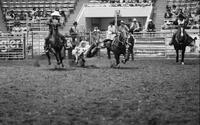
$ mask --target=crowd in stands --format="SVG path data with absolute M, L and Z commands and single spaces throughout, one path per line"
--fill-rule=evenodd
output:
M 150 6 L 153 2 L 154 4 L 155 0 L 91 0 L 90 3 L 102 3 L 100 4 L 91 5 L 91 4 L 85 6 L 90 6 L 88 7 L 92 6 L 93 8 L 93 6 L 97 7 L 95 6 L 112 7 L 121 7 L 119 6 L 127 7 L 142 6 Z
M 147 3 L 156 1 L 154 0 L 92 0 L 89 2 L 96 2 L 94 1 L 99 2 L 113 3 Z
M 9 27 L 8 26 L 8 31 L 12 31 L 16 32 L 16 31 L 18 32 L 22 30 L 27 30 L 26 28 L 27 26 L 22 26 L 23 23 L 21 22 L 28 22 L 28 26 L 32 26 L 30 25 L 33 23 L 40 23 L 38 22 L 43 21 L 45 22 L 50 18 L 51 14 L 53 11 L 46 11 L 45 8 L 41 9 L 39 8 L 35 8 L 35 7 L 30 11 L 24 11 L 16 12 L 16 11 L 12 9 L 10 10 L 4 9 L 3 14 L 5 22 L 12 22 L 12 24 L 11 28 Z M 66 12 L 62 10 L 60 11 L 58 10 L 60 9 L 56 8 L 57 11 L 59 11 L 61 16 L 61 21 L 64 26 L 66 21 L 67 21 L 67 17 L 65 13 Z
M 163 27 L 162 25 L 162 29 L 173 29 L 177 27 L 178 23 L 178 17 L 181 15 L 185 22 L 185 28 L 188 29 L 199 29 L 200 27 L 200 17 L 199 19 L 200 15 L 200 2 L 198 2 L 198 4 L 193 8 L 195 9 L 191 9 L 190 6 L 188 6 L 182 7 L 182 8 L 175 5 L 169 6 L 168 4 L 166 7 L 166 11 L 164 15 L 165 21 Z

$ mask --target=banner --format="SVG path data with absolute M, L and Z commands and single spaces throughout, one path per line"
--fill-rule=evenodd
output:
M 16 36 L 6 35 L 2 35 L 4 36 L 0 36 L 0 58 L 24 58 L 24 44 L 22 35 Z

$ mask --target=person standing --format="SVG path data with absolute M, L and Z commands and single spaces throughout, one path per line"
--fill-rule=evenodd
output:
M 114 24 L 114 21 L 110 22 L 110 23 L 107 30 L 106 35 L 106 39 L 113 40 L 116 35 L 116 28 Z
M 149 19 L 149 22 L 147 27 L 147 31 L 150 32 L 155 32 L 155 25 L 152 20 L 153 19 Z
M 71 27 L 69 32 L 72 39 L 72 45 L 74 49 L 77 44 L 78 46 L 78 39 L 77 41 L 78 37 L 79 31 L 77 27 L 78 23 L 76 21 L 72 24 L 74 25 Z
M 134 18 L 131 23 L 130 25 L 130 29 L 131 33 L 135 32 L 139 32 L 140 31 L 140 27 L 139 23 L 136 18 Z

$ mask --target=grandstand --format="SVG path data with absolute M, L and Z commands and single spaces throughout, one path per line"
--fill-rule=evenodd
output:
M 48 17 L 52 11 L 53 11 L 57 8 L 59 8 L 60 11 L 64 11 L 64 12 L 67 18 L 73 12 L 78 1 L 76 0 L 1 0 L 1 8 L 3 16 L 3 20 L 5 20 L 7 28 L 8 31 L 12 30 L 13 24 L 14 26 L 14 21 L 20 18 L 19 21 L 20 19 L 21 26 L 25 27 L 27 23 L 27 21 L 29 21 L 33 18 L 32 15 L 37 20 L 33 22 L 31 26 L 39 28 L 40 27 L 45 27 L 46 19 L 47 21 Z M 34 16 L 32 13 L 34 11 L 36 12 Z
M 164 22 L 173 22 L 175 18 L 165 18 L 164 16 L 166 12 L 166 6 L 176 5 L 177 8 L 180 9 L 186 8 L 193 13 L 197 11 L 199 5 L 198 1 L 192 0 L 0 0 L 0 28 L 2 32 L 14 33 L 15 34 L 22 31 L 23 30 L 25 34 L 26 45 L 32 44 L 34 51 L 38 51 L 37 53 L 42 53 L 42 47 L 44 43 L 44 39 L 48 31 L 46 23 L 49 18 L 51 13 L 56 9 L 58 9 L 64 13 L 64 17 L 65 24 L 61 30 L 62 34 L 67 34 L 74 21 L 78 21 L 78 27 L 81 33 L 87 35 L 93 31 L 94 27 L 98 27 L 102 32 L 103 36 L 105 36 L 105 32 L 109 23 L 114 20 L 115 12 L 117 11 L 119 12 L 118 19 L 124 20 L 128 25 L 130 24 L 132 19 L 135 18 L 140 22 L 142 31 L 135 34 L 138 42 L 135 47 L 136 49 L 136 55 L 143 54 L 148 56 L 154 54 L 152 55 L 156 55 L 166 56 L 166 47 L 172 34 L 176 30 L 173 24 L 168 25 L 169 28 L 163 28 Z M 149 19 L 152 19 L 154 23 L 156 28 L 156 32 L 152 33 L 148 33 L 146 30 Z M 192 24 L 190 24 L 189 32 L 193 35 L 198 35 L 198 31 L 199 27 L 191 31 Z M 168 38 L 164 39 L 164 34 L 167 34 Z M 19 31 L 19 27 L 22 29 Z M 141 38 L 141 36 L 144 37 L 146 38 Z M 40 48 L 39 50 L 36 48 Z

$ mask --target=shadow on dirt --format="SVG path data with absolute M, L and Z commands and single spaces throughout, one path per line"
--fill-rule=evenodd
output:
M 54 71 L 72 71 L 77 69 L 75 68 L 68 67 L 66 68 L 53 68 L 45 69 L 43 70 Z
M 138 67 L 120 67 L 117 69 L 122 70 L 135 70 L 140 68 Z
M 80 67 L 82 66 L 73 66 L 73 67 L 85 69 L 100 69 L 102 68 L 95 65 L 87 65 L 85 66 Z

